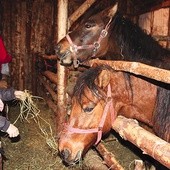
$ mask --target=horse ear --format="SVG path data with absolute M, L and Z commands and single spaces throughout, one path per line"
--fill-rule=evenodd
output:
M 106 70 L 102 70 L 98 77 L 97 77 L 95 81 L 96 85 L 97 85 L 101 88 L 105 88 L 107 85 L 108 87 L 108 85 L 110 81 L 110 72 Z
M 118 9 L 118 3 L 116 3 L 113 7 L 109 9 L 108 13 L 108 17 L 111 18 L 113 18 Z

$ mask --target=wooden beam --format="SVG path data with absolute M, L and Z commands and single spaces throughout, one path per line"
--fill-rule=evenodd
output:
M 58 75 L 50 71 L 44 71 L 42 74 L 46 77 L 53 83 L 57 85 L 57 80 L 56 77 Z
M 46 103 L 48 104 L 49 108 L 53 110 L 54 113 L 58 112 L 57 111 L 57 107 L 55 103 L 50 99 L 47 97 L 45 97 Z
M 114 69 L 120 71 L 124 71 L 129 72 L 134 74 L 139 75 L 160 81 L 166 83 L 170 83 L 170 70 L 161 69 L 156 67 L 154 67 L 144 64 L 137 62 L 119 61 L 115 61 L 103 60 L 95 59 L 88 62 L 91 66 L 100 65 L 108 65 L 112 67 Z
M 49 92 L 52 97 L 53 100 L 56 101 L 57 101 L 57 95 L 56 94 L 47 82 L 43 80 L 43 77 L 39 75 L 38 77 L 40 81 L 48 92 Z
M 42 54 L 41 57 L 45 59 L 57 60 L 59 58 L 55 55 L 50 55 Z
M 102 143 L 99 143 L 96 147 L 97 150 L 103 158 L 110 170 L 124 170 L 124 169 L 115 158 L 114 154 L 108 151 Z
M 138 122 L 136 120 L 132 119 L 128 119 L 122 116 L 118 116 L 112 126 L 112 127 L 115 131 L 119 133 L 122 138 L 129 141 L 135 145 L 142 150 L 144 154 L 148 154 L 149 155 L 155 159 L 168 168 L 170 168 L 170 143 L 167 142 L 163 140 L 151 133 L 139 126 Z
M 94 2 L 98 1 L 96 0 L 87 0 L 72 14 L 69 18 L 69 27 L 81 16 L 82 16 L 89 7 L 93 4 L 94 4 Z

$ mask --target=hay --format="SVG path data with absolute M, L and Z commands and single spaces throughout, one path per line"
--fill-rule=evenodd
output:
M 28 123 L 32 118 L 36 124 L 37 123 L 38 126 L 41 132 L 41 136 L 45 139 L 48 146 L 54 150 L 55 153 L 58 149 L 58 148 L 54 134 L 51 127 L 50 123 L 45 120 L 41 115 L 40 117 L 40 110 L 35 103 L 35 100 L 42 99 L 40 100 L 44 100 L 43 98 L 38 96 L 34 96 L 27 90 L 25 90 L 22 97 L 21 97 L 19 105 L 20 105 L 20 113 L 17 118 L 13 124 L 15 124 L 20 118 L 21 122 L 22 122 L 26 120 Z

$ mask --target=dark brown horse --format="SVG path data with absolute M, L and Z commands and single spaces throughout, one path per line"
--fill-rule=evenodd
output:
M 110 131 L 115 118 L 119 115 L 122 115 L 129 118 L 133 118 L 151 127 L 156 134 L 161 138 L 169 142 L 170 142 L 170 84 L 160 84 L 158 87 L 156 81 L 149 82 L 150 80 L 132 75 L 127 73 L 114 71 L 113 69 L 108 66 L 99 66 L 97 67 L 86 70 L 77 81 L 74 90 L 74 94 L 72 100 L 72 105 L 71 114 L 68 122 L 61 134 L 59 141 L 59 150 L 64 161 L 69 164 L 74 164 L 79 161 L 84 153 L 93 145 L 99 142 L 102 134 L 105 134 Z
M 66 65 L 71 65 L 73 62 L 74 67 L 78 67 L 78 65 L 83 63 L 91 58 L 95 58 L 109 55 L 111 60 L 123 60 L 140 62 L 161 68 L 170 69 L 170 51 L 165 49 L 158 44 L 153 38 L 142 31 L 139 27 L 123 16 L 117 11 L 118 5 L 116 5 L 92 16 L 86 20 L 83 20 L 74 30 L 69 32 L 58 44 L 56 48 L 56 53 L 60 60 L 61 64 Z M 115 46 L 117 47 L 119 55 L 115 56 Z

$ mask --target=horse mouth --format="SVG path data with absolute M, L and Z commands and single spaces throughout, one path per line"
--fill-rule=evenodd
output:
M 78 151 L 78 152 L 74 160 L 63 159 L 63 162 L 65 165 L 71 167 L 69 166 L 73 166 L 80 162 L 82 158 L 82 151 Z
M 70 58 L 71 60 L 71 51 L 69 50 L 64 51 L 66 52 L 61 52 L 58 48 L 57 50 L 56 48 L 55 53 L 60 61 L 60 63 L 66 63 L 64 62 L 68 63 L 66 62 L 70 63 L 71 62 Z

